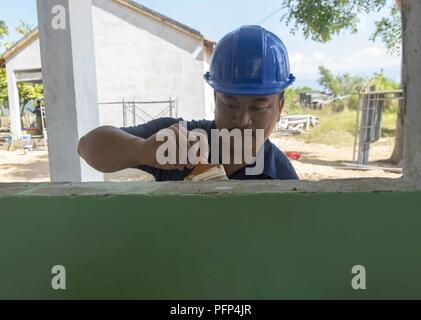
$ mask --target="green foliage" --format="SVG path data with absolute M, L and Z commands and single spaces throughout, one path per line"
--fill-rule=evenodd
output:
M 43 100 L 44 98 L 43 92 L 43 88 L 42 84 L 34 83 L 36 84 L 30 83 L 18 83 L 19 98 L 20 102 L 21 109 L 30 101 L 36 101 Z
M 396 90 L 400 89 L 400 85 L 396 82 L 388 78 L 384 75 L 383 70 L 379 72 L 375 73 L 368 83 L 369 87 L 375 87 L 375 89 L 379 91 L 390 90 Z M 384 102 L 384 108 L 389 111 L 393 112 L 397 112 L 398 104 L 399 103 L 395 100 L 388 100 Z
M 331 40 L 333 36 L 338 34 L 342 31 L 347 30 L 353 33 L 358 32 L 359 15 L 379 11 L 389 4 L 391 8 L 391 14 L 387 17 L 382 18 L 380 21 L 376 22 L 376 30 L 371 37 L 372 41 L 379 37 L 383 40 L 388 49 L 394 52 L 401 42 L 401 30 L 400 13 L 395 4 L 395 0 L 289 0 L 282 1 L 287 12 L 280 18 L 289 25 L 292 25 L 291 32 L 295 34 L 299 29 L 303 33 L 305 37 L 320 42 L 327 42 Z
M 382 38 L 381 39 L 392 54 L 396 55 L 400 55 L 402 48 L 402 21 L 400 11 L 395 5 L 390 8 L 390 13 L 389 17 L 384 17 L 380 20 L 374 23 L 376 28 L 374 32 L 370 38 L 370 40 L 374 41 L 378 38 Z
M 360 96 L 358 94 L 354 94 L 350 96 L 346 99 L 347 106 L 345 106 L 349 109 L 354 110 L 358 109 L 358 108 L 360 104 Z
M 299 94 L 300 93 L 310 92 L 315 90 L 314 89 L 310 87 L 306 86 L 302 86 L 304 87 L 295 87 L 295 91 Z
M 19 25 L 15 28 L 16 32 L 24 36 L 25 36 L 30 33 L 33 27 L 33 26 L 29 24 L 22 20 L 20 20 L 19 23 Z
M 378 90 L 396 90 L 400 89 L 400 84 L 390 79 L 385 76 L 383 70 L 380 70 L 380 72 L 376 72 L 370 80 L 369 82 L 369 86 L 375 86 L 377 91 Z
M 284 94 L 285 100 L 284 113 L 289 114 L 299 114 L 302 110 L 301 106 L 300 108 L 299 97 L 300 93 L 305 92 L 310 92 L 314 91 L 312 88 L 308 87 L 290 87 L 285 90 Z
M 294 103 L 298 102 L 299 94 L 296 88 L 290 87 L 288 87 L 284 92 L 285 101 L 289 103 Z
M 396 110 L 387 110 L 386 108 L 386 112 L 383 113 L 382 120 L 382 136 L 385 137 L 394 137 L 395 135 L 396 128 L 397 114 Z
M 333 76 L 333 75 L 330 70 L 325 67 L 321 66 L 319 66 L 320 79 L 318 81 L 321 86 L 329 91 L 332 95 L 337 96 L 341 93 L 341 85 L 337 77 Z
M 8 101 L 7 83 L 6 76 L 6 71 L 4 67 L 0 67 L 0 106 L 6 106 Z
M 36 100 L 35 101 L 44 99 L 43 92 L 43 88 L 42 84 L 34 83 L 17 83 L 21 108 L 30 101 Z M 4 67 L 0 67 L 0 105 L 4 106 L 8 106 L 8 97 L 7 86 L 6 71 Z M 27 35 L 31 30 L 32 26 L 20 20 L 20 23 L 16 29 L 17 32 L 23 35 Z M 0 20 L 0 41 L 6 35 L 8 34 L 8 29 L 4 22 Z M 3 43 L 3 47 L 7 49 L 7 42 Z
M 322 111 L 317 112 L 316 114 L 319 118 L 319 125 L 313 129 L 311 129 L 309 133 L 300 137 L 307 143 L 318 143 L 334 145 L 338 146 L 343 145 L 352 145 L 354 139 L 354 135 L 356 123 L 356 110 L 345 109 L 339 113 L 335 112 L 332 105 L 331 108 L 326 108 Z
M 356 123 L 357 109 L 360 103 L 360 96 L 357 94 L 348 95 L 344 98 L 338 98 L 331 103 L 324 106 L 323 110 L 318 110 L 310 109 L 300 106 L 299 101 L 299 96 L 300 92 L 308 92 L 315 91 L 311 88 L 305 87 L 299 88 L 295 87 L 291 87 L 285 90 L 285 105 L 283 114 L 311 114 L 319 118 L 319 125 L 306 133 L 298 136 L 298 139 L 302 139 L 307 143 L 316 143 L 351 147 L 354 142 L 354 138 Z M 333 75 L 327 68 L 323 68 L 324 75 L 328 75 L 330 80 L 340 84 L 340 92 L 348 92 L 360 93 L 361 82 L 367 81 L 362 76 L 339 75 Z M 394 138 L 397 116 L 397 101 L 386 103 L 382 123 L 382 137 Z M 399 84 L 388 78 L 384 74 L 382 70 L 373 75 L 367 82 L 368 85 L 375 86 L 377 90 L 390 90 L 399 89 Z
M 34 101 L 43 100 L 44 98 L 43 92 L 43 88 L 42 84 L 34 83 L 36 84 L 30 83 L 17 83 L 19 95 L 20 104 L 21 108 L 25 105 L 30 101 Z M 8 106 L 8 95 L 7 86 L 6 71 L 4 67 L 0 67 L 0 106 Z
M 6 106 L 7 104 L 7 95 L 8 97 L 7 91 L 7 87 L 6 72 L 5 67 L 0 67 L 0 106 Z M 4 21 L 0 20 L 0 54 L 3 50 L 2 46 L 3 47 L 6 45 L 3 41 L 4 37 L 8 35 L 8 29 Z
M 320 75 L 319 82 L 320 85 L 327 90 L 335 97 L 346 95 L 352 95 L 359 94 L 365 85 L 366 79 L 360 76 L 352 76 L 348 73 L 333 75 L 331 71 L 327 68 L 323 66 L 319 66 L 319 71 Z
M 365 86 L 366 80 L 364 77 L 360 76 L 352 76 L 348 73 L 343 73 L 345 74 L 340 74 L 339 73 L 338 78 L 341 88 L 341 95 L 357 94 L 361 92 Z
M 0 38 L 1 40 L 4 36 L 8 35 L 8 29 L 5 23 L 3 22 L 5 21 L 0 20 Z
M 371 79 L 368 80 L 361 76 L 352 76 L 348 73 L 333 75 L 331 71 L 325 67 L 321 66 L 319 67 L 320 75 L 319 84 L 324 88 L 329 91 L 337 98 L 333 103 L 333 109 L 337 112 L 344 110 L 345 108 L 352 109 L 357 109 L 360 103 L 359 93 L 364 90 L 365 86 L 372 87 L 374 86 L 376 90 L 395 90 L 400 88 L 400 85 L 396 82 L 388 78 L 384 75 L 383 70 L 374 74 Z M 392 111 L 396 109 L 397 105 L 396 101 L 388 101 L 384 104 L 386 109 Z
M 286 12 L 281 19 L 291 26 L 292 34 L 301 31 L 305 37 L 320 42 L 328 42 L 336 35 L 343 31 L 358 32 L 359 15 L 380 11 L 386 7 L 390 7 L 390 13 L 375 23 L 375 30 L 369 40 L 381 39 L 392 53 L 399 55 L 402 41 L 402 31 L 401 14 L 393 0 L 283 0 Z M 338 99 L 322 110 L 311 110 L 311 113 L 319 117 L 321 125 L 298 137 L 308 142 L 351 146 L 354 141 L 354 133 L 356 122 L 356 109 L 359 104 L 359 98 L 357 94 L 363 88 L 366 81 L 363 77 L 355 77 L 348 74 L 334 75 L 326 68 L 319 67 L 321 77 L 319 81 L 320 85 L 336 96 L 349 95 L 346 99 Z M 380 72 L 375 74 L 368 82 L 369 85 L 375 85 L 377 90 L 389 90 L 398 89 L 399 85 Z M 397 112 L 393 108 L 387 108 L 383 116 L 383 136 L 393 136 L 396 125 Z M 309 114 L 309 109 L 292 104 L 290 110 L 295 114 Z M 286 109 L 290 106 L 287 102 Z
M 0 20 L 0 54 L 3 50 L 2 51 L 2 47 L 5 47 L 7 43 L 5 42 L 3 42 L 4 37 L 8 35 L 8 29 L 4 21 Z
M 323 110 L 310 110 L 307 108 L 298 106 L 292 114 L 311 114 L 319 118 L 319 125 L 300 135 L 295 137 L 307 143 L 313 143 L 326 144 L 330 145 L 352 147 L 355 138 L 355 134 L 357 111 L 356 109 L 351 109 L 345 106 L 341 113 L 336 111 L 337 105 L 333 103 L 324 108 Z M 395 131 L 397 114 L 394 112 L 385 110 L 387 111 L 383 113 L 382 128 L 382 137 L 387 137 L 393 139 Z

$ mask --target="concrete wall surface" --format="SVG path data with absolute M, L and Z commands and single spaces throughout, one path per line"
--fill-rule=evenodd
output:
M 299 184 L 288 191 L 273 191 L 276 184 L 246 183 L 193 184 L 184 183 L 114 184 L 0 185 L 0 298 L 81 299 L 288 299 L 296 298 L 313 299 L 386 299 L 421 298 L 421 190 L 419 185 L 395 192 L 370 192 L 304 192 L 308 187 Z M 53 290 L 51 286 L 51 267 L 62 264 L 66 269 L 66 290 Z M 350 284 L 354 275 L 350 272 L 356 264 L 366 268 L 366 290 L 354 290 Z M 243 186 L 243 192 L 224 192 L 237 186 Z M 285 190 L 294 185 L 286 183 Z M 260 193 L 250 192 L 257 187 Z

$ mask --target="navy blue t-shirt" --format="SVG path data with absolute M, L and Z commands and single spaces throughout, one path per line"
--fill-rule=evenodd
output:
M 285 180 L 298 180 L 298 177 L 292 165 L 286 156 L 268 139 L 264 145 L 264 166 L 262 174 L 256 175 L 246 175 L 246 166 L 232 174 L 228 179 L 245 180 L 276 179 Z M 119 129 L 131 134 L 145 139 L 161 130 L 169 127 L 174 124 L 184 120 L 181 118 L 178 119 L 174 118 L 167 117 L 163 118 L 159 118 L 138 126 L 121 128 Z M 140 165 L 137 168 L 153 175 L 156 181 L 182 181 L 192 170 L 187 168 L 182 171 L 178 170 L 168 170 L 160 169 L 145 165 Z M 194 120 L 192 121 L 187 121 L 187 130 L 202 129 L 207 132 L 210 146 L 211 130 L 216 128 L 215 121 L 203 120 Z M 247 166 L 248 167 L 254 167 L 255 163 Z

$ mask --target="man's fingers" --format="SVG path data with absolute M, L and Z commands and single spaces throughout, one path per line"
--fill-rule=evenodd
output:
M 194 164 L 203 163 L 208 163 L 209 151 L 209 146 L 207 134 L 203 132 L 199 131 L 190 131 L 189 134 L 189 141 L 191 142 L 189 148 L 189 158 L 191 162 L 194 162 Z M 193 157 L 193 159 L 190 158 Z
M 175 163 L 172 163 L 176 169 L 183 170 L 186 168 L 190 169 L 199 163 L 206 164 L 208 163 L 209 153 L 209 146 L 207 133 L 198 130 L 188 131 L 186 127 L 177 123 L 167 128 L 175 134 L 175 141 L 171 140 L 171 151 L 169 151 L 171 160 L 175 159 Z

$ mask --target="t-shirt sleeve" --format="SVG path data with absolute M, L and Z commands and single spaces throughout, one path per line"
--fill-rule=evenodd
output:
M 279 151 L 279 160 L 277 164 L 277 169 L 279 178 L 283 180 L 299 180 L 299 178 L 292 164 L 286 155 L 281 151 Z
M 129 127 L 122 127 L 119 129 L 125 131 L 125 132 L 144 139 L 148 138 L 156 133 L 161 130 L 167 128 L 180 121 L 183 119 L 179 119 L 168 117 L 164 117 L 166 118 L 161 118 L 155 119 L 143 124 L 135 126 Z
M 166 117 L 162 118 L 155 119 L 143 124 L 135 126 L 128 127 L 124 127 L 118 128 L 121 130 L 132 135 L 145 139 L 146 139 L 163 129 L 167 128 L 176 123 L 184 120 L 181 118 L 177 119 L 177 118 Z M 161 180 L 161 177 L 165 170 L 156 168 L 149 166 L 145 165 L 141 165 L 136 167 L 136 168 L 151 174 L 155 177 L 156 180 Z
M 299 180 L 299 178 L 291 162 L 287 158 L 286 169 L 284 179 L 285 180 Z

